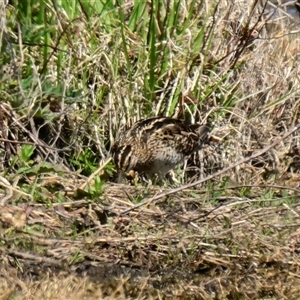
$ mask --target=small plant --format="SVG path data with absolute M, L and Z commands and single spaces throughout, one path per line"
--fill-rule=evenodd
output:
M 30 159 L 32 156 L 35 150 L 35 146 L 31 145 L 22 145 L 21 149 L 20 154 L 21 163 L 25 165 L 25 164 L 30 165 L 34 162 Z
M 101 180 L 99 176 L 96 176 L 94 179 L 94 185 L 90 186 L 88 186 L 88 191 L 92 198 L 92 199 L 99 198 L 97 197 L 101 196 L 103 190 L 103 186 L 104 182 Z
M 98 165 L 98 159 L 96 155 L 89 149 L 84 149 L 80 154 L 70 160 L 73 165 L 79 170 L 77 171 L 85 175 L 88 175 L 92 173 L 97 169 Z

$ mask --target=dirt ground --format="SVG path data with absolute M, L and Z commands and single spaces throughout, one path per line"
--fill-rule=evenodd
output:
M 156 201 L 146 201 L 144 205 L 134 205 L 128 198 L 129 194 L 146 198 L 149 192 L 142 187 L 119 186 L 112 184 L 106 187 L 98 203 L 91 203 L 85 200 L 79 200 L 64 204 L 53 203 L 47 210 L 40 205 L 20 204 L 1 207 L 1 260 L 0 299 L 299 299 L 300 295 L 299 245 L 300 239 L 300 205 L 292 199 L 288 206 L 285 201 L 261 200 L 267 192 L 260 190 L 255 198 L 239 198 L 233 189 L 222 192 L 213 205 L 207 201 L 211 195 L 203 189 L 185 191 Z M 278 188 L 278 195 L 282 192 Z

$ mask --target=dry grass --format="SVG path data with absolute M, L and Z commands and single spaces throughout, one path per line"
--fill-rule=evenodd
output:
M 299 134 L 298 130 L 269 151 L 202 184 L 175 192 L 169 185 L 162 187 L 113 183 L 114 167 L 109 161 L 111 145 L 123 126 L 150 115 L 171 115 L 199 121 L 211 119 L 215 125 L 212 134 L 219 139 L 189 160 L 188 167 L 195 166 L 201 171 L 175 170 L 182 183 L 195 181 L 246 158 L 267 146 L 299 123 L 299 96 L 298 19 L 283 18 L 267 20 L 257 1 L 217 1 L 205 1 L 151 1 L 143 6 L 135 2 L 121 3 L 118 9 L 107 0 L 106 7 L 77 6 L 72 12 L 69 5 L 56 6 L 40 3 L 26 10 L 26 17 L 21 14 L 16 3 L 6 7 L 1 3 L 1 42 L 0 145 L 0 201 L 2 205 L 0 212 L 0 299 L 300 299 L 299 245 L 300 241 L 299 170 Z
M 300 206 L 292 196 L 282 196 L 283 191 L 275 187 L 277 194 L 271 194 L 270 189 L 254 188 L 247 197 L 236 196 L 236 188 L 223 191 L 189 190 L 124 214 L 133 204 L 128 198 L 128 193 L 135 198 L 144 197 L 160 192 L 152 188 L 148 192 L 140 188 L 108 184 L 105 188 L 99 203 L 90 203 L 83 200 L 73 201 L 63 204 L 53 204 L 53 208 L 47 209 L 40 205 L 31 205 L 26 208 L 7 206 L 2 209 L 1 218 L 4 222 L 2 232 L 4 247 L 1 248 L 2 264 L 2 290 L 8 293 L 6 299 L 40 299 L 41 295 L 46 299 L 55 299 L 58 292 L 61 299 L 116 299 L 159 299 L 159 295 L 164 298 L 177 299 L 267 299 L 271 297 L 275 299 L 297 299 L 299 295 L 299 222 Z M 110 205 L 100 204 L 102 199 Z

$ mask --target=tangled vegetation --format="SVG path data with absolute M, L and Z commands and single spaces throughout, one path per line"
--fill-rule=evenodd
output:
M 299 125 L 299 17 L 286 13 L 288 6 L 276 6 L 276 1 L 205 1 L 201 0 L 99 1 L 67 0 L 21 1 L 0 1 L 1 88 L 0 93 L 0 299 L 300 299 L 299 256 L 300 235 L 299 174 L 300 168 Z M 175 175 L 181 184 L 175 188 L 167 182 L 164 186 L 146 185 L 141 182 L 115 184 L 116 169 L 110 159 L 111 147 L 123 128 L 142 118 L 155 115 L 171 116 L 195 122 L 213 122 L 213 141 L 176 170 Z

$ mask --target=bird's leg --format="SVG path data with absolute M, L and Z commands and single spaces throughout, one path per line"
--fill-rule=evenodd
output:
M 144 181 L 147 185 L 147 187 L 149 187 L 154 184 L 153 183 L 152 178 L 154 177 L 148 174 L 144 173 L 142 177 L 141 178 L 143 183 Z
M 170 174 L 171 171 L 165 175 L 161 173 L 157 173 L 152 177 L 152 181 L 154 185 L 158 185 L 162 187 L 167 187 L 169 182 L 172 184 L 173 183 L 176 181 Z
M 175 174 L 173 170 L 169 171 L 166 175 L 166 178 L 172 186 L 173 185 L 178 186 L 180 185 L 180 182 L 177 178 L 176 180 Z

